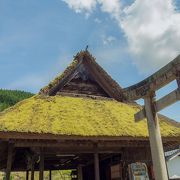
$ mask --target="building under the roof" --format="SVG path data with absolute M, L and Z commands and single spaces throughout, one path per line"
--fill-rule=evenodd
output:
M 70 169 L 77 170 L 78 180 L 94 180 L 127 179 L 127 167 L 129 163 L 138 162 L 145 162 L 149 170 L 152 166 L 152 161 L 148 136 L 147 126 L 145 121 L 134 123 L 134 114 L 138 112 L 142 108 L 134 102 L 129 102 L 121 87 L 97 64 L 95 60 L 88 51 L 82 51 L 75 56 L 73 61 L 61 75 L 56 78 L 45 87 L 38 94 L 31 98 L 27 99 L 0 113 L 0 170 L 6 170 L 6 179 L 9 180 L 10 171 L 31 171 L 31 180 L 34 179 L 34 171 L 40 170 L 39 180 L 43 180 L 43 170 L 59 170 Z M 178 123 L 159 114 L 161 133 L 164 147 L 167 150 L 180 144 L 180 127 Z M 152 180 L 154 177 L 149 173 Z M 118 166 L 118 173 L 116 172 Z

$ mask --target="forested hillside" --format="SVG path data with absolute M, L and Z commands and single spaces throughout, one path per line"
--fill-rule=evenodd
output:
M 30 97 L 34 95 L 32 93 L 16 90 L 6 90 L 0 89 L 0 111 L 1 111 L 13 105 L 22 100 Z

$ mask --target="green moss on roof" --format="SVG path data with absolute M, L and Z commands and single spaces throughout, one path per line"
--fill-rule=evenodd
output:
M 121 103 L 114 100 L 96 100 L 88 98 L 71 97 L 63 96 L 42 96 L 38 95 L 31 98 L 27 99 L 4 111 L 0 115 L 0 131 L 30 132 L 33 133 L 48 133 L 62 135 L 69 135 L 92 136 L 119 136 L 142 137 L 148 137 L 146 121 L 142 121 L 138 123 L 134 123 L 134 115 L 139 109 L 137 106 Z M 180 136 L 180 128 L 176 127 L 173 123 L 168 122 L 162 119 L 160 122 L 161 128 L 161 132 L 162 136 L 173 137 Z

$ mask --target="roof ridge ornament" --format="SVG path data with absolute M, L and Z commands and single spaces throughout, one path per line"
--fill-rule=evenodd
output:
M 88 52 L 89 45 L 87 45 L 85 49 L 86 52 Z

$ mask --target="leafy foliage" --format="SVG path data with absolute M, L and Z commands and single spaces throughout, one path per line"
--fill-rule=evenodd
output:
M 0 89 L 0 111 L 2 111 L 7 108 L 14 105 L 18 102 L 25 99 L 30 97 L 34 95 L 32 93 L 16 90 L 6 90 Z

